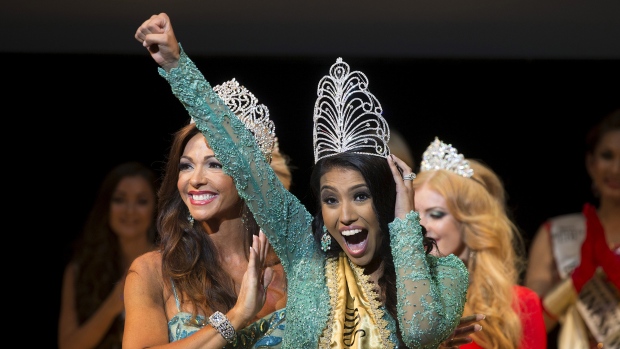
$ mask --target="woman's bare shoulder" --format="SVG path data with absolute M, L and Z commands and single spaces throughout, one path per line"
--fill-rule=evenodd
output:
M 132 262 L 128 272 L 128 276 L 132 274 L 137 274 L 136 276 L 144 277 L 148 279 L 154 279 L 160 281 L 162 277 L 162 255 L 160 251 L 151 251 L 144 254 L 134 259 L 134 261 Z

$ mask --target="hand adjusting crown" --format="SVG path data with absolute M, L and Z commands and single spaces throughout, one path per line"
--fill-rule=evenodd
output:
M 317 93 L 318 97 L 315 103 L 314 112 L 314 127 L 313 134 L 315 163 L 321 159 L 344 152 L 351 152 L 386 157 L 390 154 L 388 143 L 390 136 L 388 124 L 382 116 L 382 107 L 374 95 L 368 91 L 368 80 L 365 74 L 360 71 L 350 72 L 349 65 L 340 58 L 331 66 L 329 75 L 323 77 L 319 83 Z
M 241 85 L 234 78 L 212 88 L 226 104 L 229 108 L 245 125 L 247 129 L 251 131 L 254 136 L 259 147 L 269 163 L 271 162 L 271 155 L 276 141 L 275 126 L 272 120 L 269 119 L 269 109 L 263 104 L 258 104 L 258 100 L 248 89 Z
M 465 160 L 464 156 L 458 153 L 456 148 L 453 147 L 449 144 L 444 143 L 435 136 L 435 139 L 424 152 L 420 167 L 420 171 L 436 170 L 441 169 L 448 170 L 467 178 L 471 178 L 474 174 L 472 168 L 470 168 L 469 161 Z

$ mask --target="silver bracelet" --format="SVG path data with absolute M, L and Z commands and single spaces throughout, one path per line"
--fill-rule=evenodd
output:
M 228 343 L 232 343 L 235 339 L 236 333 L 234 328 L 228 319 L 223 313 L 217 311 L 209 317 L 209 321 L 212 327 L 216 329 Z

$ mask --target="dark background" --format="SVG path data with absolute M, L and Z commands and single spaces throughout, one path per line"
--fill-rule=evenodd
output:
M 617 0 L 584 1 L 580 0 L 467 0 L 391 0 L 387 2 L 372 0 L 322 0 L 306 1 L 272 0 L 257 1 L 249 0 L 175 0 L 86 1 L 82 0 L 23 0 L 0 2 L 0 29 L 3 34 L 0 52 L 55 53 L 138 54 L 142 48 L 132 39 L 137 27 L 151 15 L 164 12 L 170 15 L 179 39 L 197 54 L 224 56 L 296 56 L 337 55 L 375 57 L 420 57 L 581 59 L 619 58 L 620 4 Z
M 455 146 L 464 156 L 483 160 L 503 178 L 509 196 L 508 203 L 527 242 L 546 217 L 580 210 L 583 202 L 593 200 L 584 166 L 583 141 L 586 130 L 610 110 L 620 107 L 620 26 L 618 1 L 522 1 L 424 2 L 396 1 L 387 6 L 372 1 L 319 1 L 296 4 L 283 1 L 241 2 L 133 1 L 129 3 L 33 0 L 24 2 L 5 2 L 0 5 L 0 32 L 4 33 L 0 50 L 6 163 L 5 176 L 7 203 L 17 196 L 15 205 L 5 205 L 6 219 L 16 227 L 7 230 L 6 254 L 24 260 L 24 266 L 9 268 L 24 285 L 18 291 L 34 290 L 35 296 L 24 297 L 37 307 L 27 312 L 36 316 L 36 336 L 26 337 L 48 348 L 55 348 L 62 273 L 71 242 L 79 233 L 103 176 L 115 165 L 126 160 L 140 160 L 161 173 L 173 132 L 189 121 L 188 115 L 172 93 L 145 50 L 132 38 L 137 27 L 153 13 L 169 12 L 177 35 L 186 51 L 213 85 L 235 77 L 269 107 L 282 150 L 291 156 L 294 168 L 292 192 L 312 208 L 307 185 L 313 161 L 312 116 L 318 82 L 338 57 L 369 76 L 369 87 L 382 104 L 387 122 L 405 136 L 418 164 L 422 153 L 435 136 Z

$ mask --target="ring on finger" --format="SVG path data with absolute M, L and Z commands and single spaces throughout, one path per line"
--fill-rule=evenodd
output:
M 412 172 L 412 173 L 403 176 L 403 180 L 406 180 L 411 181 L 415 179 L 416 177 L 415 173 Z

